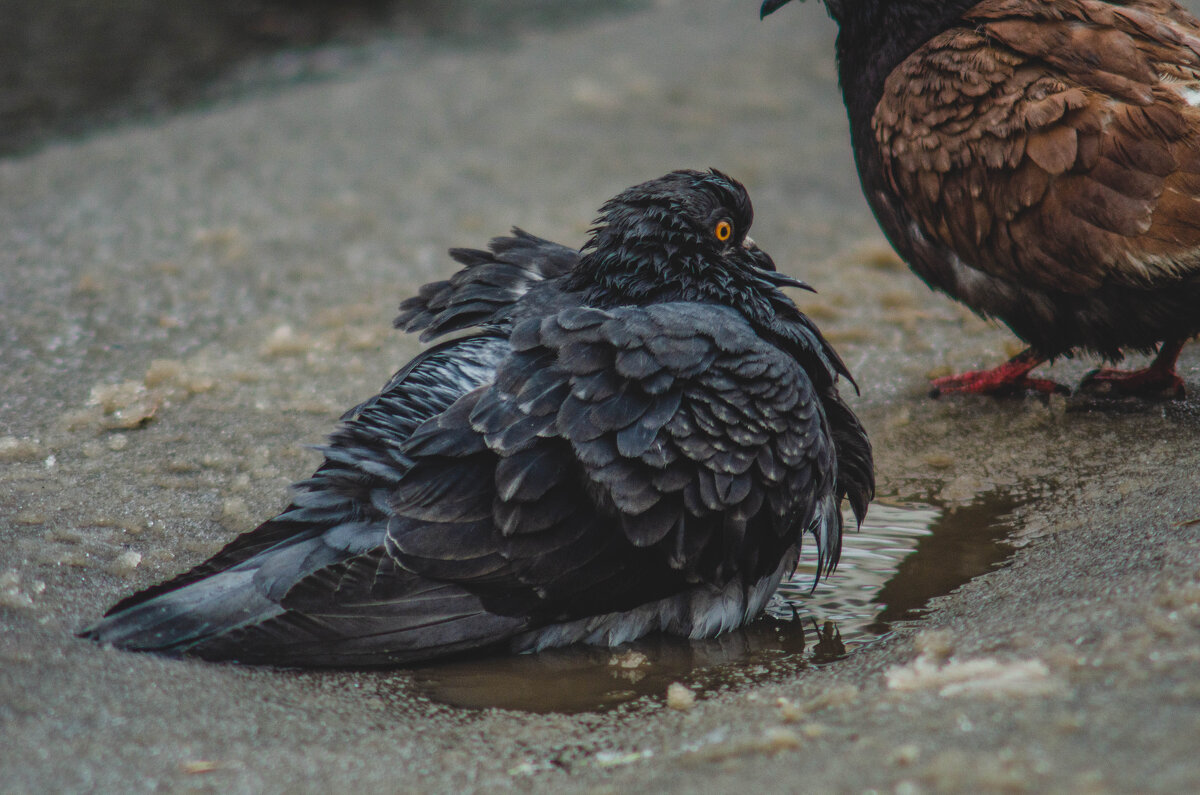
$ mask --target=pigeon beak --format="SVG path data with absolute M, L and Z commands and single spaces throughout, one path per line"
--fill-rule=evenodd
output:
M 801 280 L 776 271 L 770 275 L 770 281 L 777 286 L 783 286 L 806 290 L 814 293 L 818 293 L 816 289 L 807 283 Z
M 748 236 L 742 241 L 742 248 L 751 253 L 762 278 L 767 282 L 778 287 L 792 287 L 806 290 L 816 293 L 816 289 L 803 281 L 779 272 L 769 254 L 757 247 L 753 239 Z
M 760 19 L 764 18 L 788 3 L 791 0 L 764 0 L 760 8 Z

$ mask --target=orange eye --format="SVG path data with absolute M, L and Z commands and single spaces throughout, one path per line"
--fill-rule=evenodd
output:
M 721 242 L 726 242 L 731 238 L 733 231 L 731 223 L 727 220 L 720 220 L 714 228 L 714 236 Z

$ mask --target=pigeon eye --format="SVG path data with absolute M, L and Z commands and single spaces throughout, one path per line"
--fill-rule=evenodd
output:
M 726 242 L 732 237 L 733 229 L 731 223 L 727 220 L 720 220 L 715 226 L 713 232 L 718 241 L 722 242 Z

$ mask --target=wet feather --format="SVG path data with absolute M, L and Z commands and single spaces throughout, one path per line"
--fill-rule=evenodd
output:
M 429 336 L 465 334 L 427 350 L 398 372 L 379 394 L 351 410 L 325 447 L 325 464 L 300 484 L 293 505 L 189 573 L 123 601 L 83 635 L 124 648 L 239 662 L 319 666 L 392 665 L 472 651 L 539 648 L 573 642 L 620 642 L 657 629 L 699 638 L 751 620 L 792 565 L 806 533 L 816 540 L 825 571 L 837 558 L 842 527 L 838 503 L 848 498 L 859 518 L 873 494 L 870 444 L 835 386 L 849 372 L 818 330 L 778 288 L 802 283 L 779 274 L 768 256 L 745 239 L 753 214 L 743 186 L 719 172 L 683 171 L 632 188 L 606 203 L 586 245 L 578 252 L 521 232 L 494 240 L 488 250 L 454 249 L 461 271 L 403 302 L 397 326 Z M 716 240 L 713 218 L 727 218 L 737 232 L 733 241 Z

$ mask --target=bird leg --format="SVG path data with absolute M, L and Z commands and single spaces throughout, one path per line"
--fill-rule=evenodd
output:
M 1163 343 L 1156 357 L 1150 365 L 1140 370 L 1127 371 L 1112 369 L 1097 369 L 1085 376 L 1080 385 L 1080 391 L 1103 396 L 1135 396 L 1149 398 L 1179 399 L 1185 396 L 1185 384 L 1175 370 L 1176 362 L 1186 340 L 1172 340 Z
M 1029 378 L 1028 373 L 1045 362 L 1046 358 L 1034 353 L 1032 349 L 1026 349 L 998 367 L 987 370 L 972 371 L 931 380 L 931 397 L 937 397 L 945 393 L 978 394 L 996 396 L 1011 395 L 1029 391 L 1049 394 L 1070 392 L 1067 388 L 1051 380 Z

